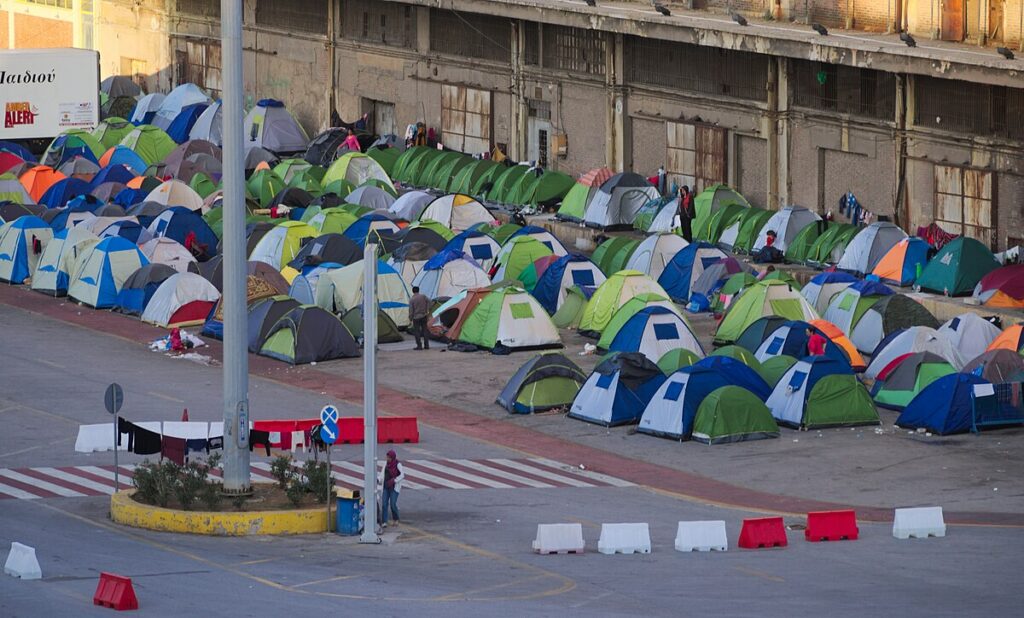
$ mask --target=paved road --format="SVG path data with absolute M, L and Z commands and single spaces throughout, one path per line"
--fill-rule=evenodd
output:
M 736 551 L 735 542 L 745 512 L 700 504 L 642 487 L 587 482 L 590 486 L 410 489 L 402 494 L 403 526 L 389 529 L 382 546 L 362 546 L 337 535 L 243 539 L 206 538 L 139 531 L 110 524 L 105 496 L 0 499 L 0 546 L 15 540 L 36 547 L 45 578 L 35 583 L 0 577 L 0 616 L 110 615 L 89 603 L 100 570 L 133 576 L 146 615 L 170 616 L 211 611 L 230 616 L 365 610 L 380 615 L 472 616 L 629 615 L 835 615 L 1012 615 L 1018 611 L 1024 530 L 954 526 L 945 539 L 896 542 L 885 524 L 861 524 L 861 541 L 806 544 L 798 530 L 789 532 L 789 548 L 763 551 Z M 114 379 L 126 387 L 126 415 L 137 420 L 177 420 L 186 405 L 193 421 L 219 419 L 219 370 L 149 352 L 137 344 L 0 305 L 0 344 L 5 360 L 0 375 L 0 467 L 4 470 L 46 470 L 110 465 L 111 453 L 74 453 L 76 426 L 108 420 L 100 405 L 103 388 Z M 468 459 L 482 467 L 495 460 L 522 462 L 530 458 L 514 450 L 424 426 L 421 443 L 398 448 L 404 458 L 434 463 Z M 323 395 L 257 378 L 252 381 L 254 419 L 307 417 L 327 402 Z M 676 521 L 724 518 L 732 546 L 726 554 L 683 554 L 673 550 Z M 654 549 L 651 555 L 605 556 L 594 552 L 601 522 L 650 522 Z M 575 521 L 583 524 L 589 552 L 581 556 L 538 556 L 529 551 L 537 523 Z M 340 448 L 340 460 L 358 461 L 361 447 Z M 142 459 L 128 454 L 125 464 Z M 343 415 L 357 411 L 342 405 Z

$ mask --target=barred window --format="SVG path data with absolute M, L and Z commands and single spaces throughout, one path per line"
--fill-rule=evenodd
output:
M 328 29 L 328 3 L 324 0 L 258 0 L 256 8 L 256 25 L 269 26 L 277 29 L 315 34 L 326 34 Z
M 195 16 L 220 18 L 221 12 L 221 4 L 219 0 L 177 0 L 177 12 Z
M 416 46 L 416 19 L 415 8 L 411 5 L 383 2 L 376 0 L 349 0 L 342 5 L 342 36 L 347 39 L 396 47 L 411 48 Z
M 1024 140 L 1024 124 L 1020 120 L 1024 115 L 1024 89 L 994 86 L 917 75 L 914 79 L 915 123 L 919 126 L 982 136 Z
M 73 0 L 20 0 L 25 3 L 41 5 L 52 7 L 68 9 L 73 8 Z
M 522 22 L 522 26 L 524 34 L 524 46 L 522 52 L 522 59 L 524 64 L 532 66 L 537 66 L 540 62 L 540 27 L 537 22 Z
M 543 67 L 568 71 L 602 75 L 605 71 L 606 39 L 601 31 L 551 25 L 543 27 Z
M 632 84 L 666 87 L 700 93 L 760 101 L 765 101 L 767 97 L 768 57 L 760 54 L 685 44 L 661 40 L 631 36 L 626 38 L 624 52 L 626 80 Z
M 494 16 L 462 12 L 453 10 L 430 9 L 430 49 L 437 52 L 500 62 L 510 63 L 511 25 L 508 19 Z
M 892 121 L 895 115 L 896 78 L 893 74 L 874 70 L 809 61 L 794 61 L 794 106 L 824 111 L 832 111 L 847 114 Z

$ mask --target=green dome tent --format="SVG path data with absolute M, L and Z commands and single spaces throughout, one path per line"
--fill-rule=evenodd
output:
M 741 213 L 741 217 L 720 234 L 718 242 L 727 247 L 731 247 L 733 252 L 740 253 L 749 253 L 762 227 L 774 213 L 761 208 L 751 207 Z
M 526 192 L 524 200 L 535 207 L 543 205 L 552 205 L 562 200 L 575 183 L 571 176 L 557 171 L 547 171 L 539 178 L 535 179 Z
M 770 358 L 761 363 L 761 369 L 760 374 L 770 386 L 774 388 L 783 375 L 797 362 L 797 358 L 787 355 L 778 355 Z
M 499 346 L 506 348 L 530 348 L 560 346 L 561 342 L 557 331 L 548 314 L 538 302 L 522 288 L 507 286 L 493 291 L 479 302 L 462 324 L 459 334 L 459 341 L 491 350 Z
M 763 377 L 761 364 L 754 355 L 754 354 L 745 348 L 735 345 L 726 345 L 711 352 L 710 356 L 721 356 L 735 359 L 745 364 Z
M 678 348 L 665 353 L 658 361 L 657 365 L 666 376 L 670 375 L 680 369 L 694 364 L 700 360 L 700 357 L 695 353 L 684 348 Z
M 497 167 L 501 167 L 501 163 L 488 159 L 486 160 L 474 160 L 459 169 L 449 186 L 448 191 L 454 193 L 473 194 L 473 188 L 477 180 L 488 171 Z
M 276 322 L 271 328 L 258 354 L 296 365 L 347 357 L 356 357 L 360 356 L 358 345 L 353 337 L 338 318 L 329 312 L 314 305 L 302 305 L 291 310 Z
M 148 165 L 152 165 L 161 161 L 177 147 L 177 143 L 158 127 L 150 125 L 141 125 L 136 127 L 123 138 L 119 145 L 125 146 L 134 152 Z
M 500 245 L 504 245 L 507 240 L 517 231 L 522 228 L 518 225 L 513 223 L 506 223 L 496 227 L 489 226 L 480 228 L 481 231 L 489 236 L 493 239 Z
M 943 246 L 939 252 L 926 264 L 915 284 L 922 289 L 953 296 L 970 294 L 978 283 L 985 275 L 999 267 L 999 263 L 987 247 L 975 239 L 967 237 L 958 237 Z
M 495 182 L 499 176 L 505 172 L 509 167 L 504 164 L 500 163 L 483 171 L 476 179 L 471 186 L 470 194 L 477 196 L 481 196 L 489 186 Z
M 838 262 L 846 246 L 858 232 L 860 228 L 854 224 L 839 223 L 831 226 L 818 236 L 811 245 L 807 252 L 805 260 L 808 264 L 822 266 Z
M 587 375 L 574 363 L 561 354 L 556 352 L 538 354 L 524 363 L 501 391 L 496 402 L 511 413 L 529 414 L 571 405 L 580 389 L 587 379 Z
M 694 239 L 705 240 L 713 243 L 717 243 L 723 232 L 730 226 L 740 220 L 749 207 L 736 204 L 728 204 L 715 211 L 699 230 L 693 230 Z
M 493 278 L 495 281 L 512 280 L 517 280 L 522 272 L 536 260 L 553 254 L 552 250 L 535 238 L 524 235 L 511 238 L 500 250 L 495 260 L 496 271 Z
M 741 294 L 731 303 L 718 327 L 714 339 L 715 344 L 726 344 L 734 342 L 750 324 L 759 318 L 770 315 L 775 315 L 793 320 L 811 321 L 820 317 L 799 292 L 784 282 L 769 280 L 755 283 Z
M 788 263 L 803 263 L 807 261 L 808 255 L 815 241 L 827 230 L 836 227 L 837 223 L 823 221 L 816 225 L 809 225 L 800 230 L 787 247 L 785 253 L 785 258 Z
M 403 341 L 403 336 L 394 321 L 382 310 L 378 310 L 377 333 L 377 343 L 394 343 Z M 361 307 L 354 307 L 347 310 L 341 318 L 342 322 L 353 337 L 362 342 L 363 337 L 363 316 Z
M 494 184 L 492 188 L 487 194 L 486 198 L 491 201 L 502 203 L 508 203 L 506 198 L 507 194 L 511 191 L 516 181 L 526 174 L 529 169 L 528 165 L 514 165 L 509 167 L 494 180 Z
M 588 302 L 588 298 L 585 292 L 578 286 L 574 285 L 566 289 L 566 297 L 552 317 L 552 322 L 559 328 L 577 328 L 579 324 Z
M 740 386 L 731 385 L 718 388 L 705 397 L 698 407 L 693 424 L 692 440 L 707 444 L 717 444 L 780 437 L 779 428 L 770 411 L 754 393 Z
M 581 334 L 589 334 L 596 337 L 605 330 L 619 308 L 635 297 L 649 293 L 668 299 L 668 295 L 662 287 L 649 277 L 638 271 L 622 270 L 613 274 L 596 290 L 588 303 L 581 320 L 579 328 Z
M 694 205 L 695 215 L 692 227 L 695 238 L 714 242 L 711 232 L 712 228 L 711 221 L 719 210 L 731 207 L 739 207 L 739 209 L 750 208 L 750 205 L 744 197 L 728 186 L 723 184 L 716 184 L 705 189 L 694 198 Z M 717 230 L 720 234 L 724 227 Z
M 252 175 L 246 183 L 246 189 L 249 196 L 257 200 L 262 208 L 268 208 L 270 204 L 278 193 L 286 188 L 285 183 L 275 174 L 270 170 L 259 170 L 252 174 Z
M 389 176 L 393 175 L 393 170 L 396 163 L 401 154 L 399 150 L 395 148 L 386 148 L 372 147 L 366 151 L 367 155 L 376 161 Z
M 389 172 L 390 176 L 396 181 L 407 182 L 406 171 L 413 161 L 427 153 L 435 151 L 437 149 L 432 149 L 426 146 L 414 146 L 401 153 L 396 159 L 392 168 Z
M 640 240 L 624 236 L 619 236 L 608 239 L 599 245 L 592 255 L 592 260 L 607 276 L 623 269 L 636 249 L 641 244 Z

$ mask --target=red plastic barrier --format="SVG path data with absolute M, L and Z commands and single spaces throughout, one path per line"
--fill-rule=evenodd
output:
M 342 417 L 338 418 L 339 436 L 336 444 L 360 444 L 364 443 L 364 423 L 363 418 L 357 417 Z
M 805 531 L 805 539 L 810 542 L 844 540 L 857 540 L 859 532 L 856 522 L 855 512 L 851 510 L 811 512 L 807 513 L 807 527 Z
M 766 517 L 760 518 L 745 519 L 742 526 L 738 544 L 740 548 L 753 549 L 779 547 L 786 547 L 788 543 L 782 517 Z
M 100 579 L 93 600 L 94 604 L 112 608 L 119 611 L 124 610 L 133 610 L 138 609 L 138 601 L 130 578 L 101 571 Z
M 419 443 L 419 438 L 418 426 L 416 417 L 386 417 L 378 419 L 378 443 Z

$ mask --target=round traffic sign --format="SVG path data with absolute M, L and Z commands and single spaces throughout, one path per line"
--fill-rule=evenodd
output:
M 111 383 L 107 388 L 104 397 L 104 402 L 106 410 L 111 414 L 115 414 L 122 408 L 124 397 L 123 388 L 117 383 Z

